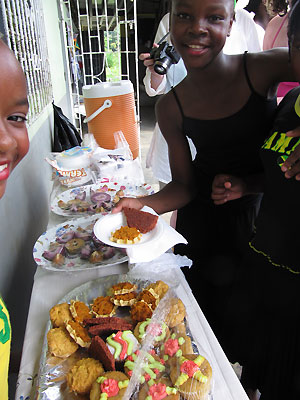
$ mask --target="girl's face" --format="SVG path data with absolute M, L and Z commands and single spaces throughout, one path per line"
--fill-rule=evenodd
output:
M 29 143 L 26 122 L 26 116 L 28 112 L 28 107 L 26 83 L 24 75 L 17 61 L 3 43 L 0 43 L 0 135 L 0 199 L 5 191 L 7 181 L 13 169 L 26 154 L 29 147 Z
M 296 78 L 299 83 L 300 81 L 300 34 L 299 34 L 293 38 L 290 48 L 291 59 L 291 63 L 292 69 Z
M 172 42 L 184 61 L 186 66 L 192 68 L 203 68 L 210 64 L 221 51 L 230 32 L 233 21 L 233 0 L 173 0 L 172 6 L 171 23 L 170 27 Z

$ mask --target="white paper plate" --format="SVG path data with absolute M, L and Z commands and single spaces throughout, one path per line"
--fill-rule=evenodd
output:
M 75 198 L 79 193 L 86 192 L 86 201 L 92 205 L 92 202 L 90 200 L 90 190 L 96 191 L 102 188 L 104 192 L 110 194 L 112 199 L 113 199 L 115 195 L 118 190 L 123 190 L 125 196 L 130 197 L 137 197 L 149 195 L 154 193 L 154 191 L 150 185 L 144 184 L 140 186 L 132 185 L 131 183 L 111 181 L 107 180 L 104 180 L 99 183 L 90 185 L 86 185 L 67 190 L 55 196 L 51 202 L 51 211 L 59 215 L 64 216 L 77 217 L 85 215 L 91 215 L 91 212 L 76 212 L 68 210 L 64 210 L 57 205 L 60 200 L 66 203 L 71 200 L 75 199 Z
M 127 248 L 139 246 L 150 242 L 158 239 L 162 234 L 165 227 L 159 217 L 157 223 L 153 230 L 145 234 L 142 234 L 141 240 L 137 243 L 133 244 L 121 244 L 110 241 L 111 234 L 122 226 L 127 225 L 126 218 L 123 212 L 115 214 L 109 214 L 105 216 L 96 222 L 94 226 L 94 232 L 97 238 L 106 244 L 116 247 L 123 248 Z
M 128 258 L 124 251 L 116 251 L 113 257 L 102 261 L 96 264 L 92 264 L 87 260 L 82 260 L 79 256 L 74 258 L 66 258 L 65 263 L 61 266 L 57 266 L 50 261 L 43 257 L 44 251 L 48 250 L 50 243 L 54 242 L 58 236 L 62 236 L 66 232 L 70 230 L 75 230 L 79 227 L 85 229 L 103 217 L 104 216 L 98 214 L 96 215 L 84 217 L 74 220 L 67 221 L 52 228 L 42 234 L 36 242 L 33 249 L 33 256 L 36 263 L 42 268 L 54 271 L 79 271 L 89 269 L 94 269 L 108 267 L 128 261 Z

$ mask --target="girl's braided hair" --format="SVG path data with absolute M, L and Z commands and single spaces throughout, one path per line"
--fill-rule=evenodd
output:
M 286 14 L 288 10 L 288 6 L 289 4 L 288 0 L 266 0 L 265 3 L 267 9 L 270 14 L 278 14 L 282 16 Z

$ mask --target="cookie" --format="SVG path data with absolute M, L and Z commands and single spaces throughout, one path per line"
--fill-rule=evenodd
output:
M 105 339 L 108 347 L 110 351 L 113 355 L 116 361 L 124 361 L 126 358 L 137 350 L 139 346 L 139 343 L 135 336 L 134 336 L 132 331 L 126 330 L 128 331 L 120 331 L 111 335 Z
M 76 300 L 71 300 L 70 305 L 70 311 L 75 321 L 80 323 L 82 324 L 85 319 L 88 319 L 92 317 L 92 315 L 89 308 L 84 302 Z
M 151 318 L 153 312 L 150 306 L 146 302 L 142 301 L 137 301 L 139 302 L 134 303 L 131 307 L 130 313 L 131 317 L 134 322 L 139 322 L 143 321 L 148 318 Z
M 152 351 L 147 352 L 141 363 L 141 370 L 140 383 L 149 382 L 147 383 L 152 384 L 156 379 L 160 378 L 166 369 L 165 364 L 163 359 L 159 358 L 156 354 L 154 350 L 150 350 Z M 137 368 L 139 361 L 139 351 L 136 352 L 129 356 L 127 358 L 124 365 L 124 370 L 127 376 L 131 377 L 134 369 Z
M 166 294 L 169 289 L 169 286 L 164 282 L 160 280 L 153 283 L 152 283 L 145 288 L 147 290 L 153 289 L 155 293 L 159 296 L 160 299 L 162 299 L 165 294 Z
M 111 298 L 110 296 L 100 296 L 96 298 L 95 298 L 91 306 L 92 313 L 97 317 L 109 317 L 113 316 L 116 312 L 117 307 L 112 303 Z
M 103 339 L 98 336 L 94 336 L 92 340 L 91 344 L 89 348 L 89 355 L 94 358 L 100 361 L 103 365 L 105 369 L 106 370 L 110 371 L 114 371 L 115 369 L 115 360 L 113 356 Z
M 202 355 L 192 354 L 179 357 L 180 358 L 173 357 L 170 361 L 170 377 L 173 384 L 179 391 L 182 397 L 186 400 L 194 399 L 199 400 L 206 399 L 211 387 L 212 371 L 210 364 Z
M 120 318 L 118 319 L 121 321 L 117 321 L 109 323 L 104 323 L 96 325 L 90 326 L 88 330 L 89 334 L 93 336 L 98 336 L 96 335 L 103 336 L 108 335 L 114 332 L 128 330 L 132 330 L 133 328 L 132 324 L 125 321 Z
M 161 323 L 154 323 L 150 321 L 152 320 L 148 318 L 146 321 L 140 322 L 137 324 L 134 330 L 134 334 L 141 344 L 144 341 L 147 336 L 151 336 L 152 340 L 152 344 L 154 347 L 159 345 L 161 344 L 168 338 L 169 334 L 169 329 L 167 325 L 163 322 Z
M 129 293 L 123 294 L 119 294 L 115 295 L 111 298 L 111 302 L 116 305 L 119 306 L 130 306 L 134 304 L 137 300 L 136 299 L 136 292 L 131 292 Z
M 77 350 L 78 346 L 75 342 L 70 336 L 66 329 L 62 327 L 57 327 L 59 328 L 54 328 L 49 330 L 47 334 L 48 349 L 51 354 L 57 357 L 63 358 L 67 358 Z
M 72 319 L 72 316 L 69 309 L 69 304 L 67 303 L 63 303 L 55 305 L 51 308 L 49 313 L 50 315 L 50 319 L 52 323 L 53 327 L 64 327 L 66 322 Z
M 138 396 L 138 400 L 145 400 L 147 397 L 147 400 L 165 399 L 166 400 L 180 400 L 180 395 L 178 389 L 172 386 L 172 383 L 169 378 L 163 377 L 154 382 L 151 386 L 147 383 L 143 384 L 139 392 Z
M 154 311 L 158 304 L 160 299 L 158 294 L 151 288 L 147 289 L 144 289 L 144 290 L 140 292 L 137 298 L 138 301 L 145 301 L 149 306 L 150 304 L 151 309 Z
M 87 348 L 90 346 L 91 340 L 87 330 L 79 323 L 75 321 L 71 320 L 66 323 L 66 329 L 75 342 L 81 347 Z
M 91 389 L 92 385 L 96 379 L 104 373 L 104 370 L 102 365 L 99 361 L 92 358 L 84 358 L 75 363 L 70 370 L 67 375 L 67 381 L 68 387 L 70 392 L 75 392 L 75 393 L 84 395 L 89 393 Z
M 130 293 L 131 292 L 136 291 L 137 287 L 138 286 L 129 282 L 122 282 L 115 285 L 112 285 L 108 292 L 108 294 L 112 296 L 115 295 Z
M 181 323 L 184 319 L 186 315 L 186 310 L 184 305 L 182 301 L 178 298 L 171 298 L 169 303 L 168 301 L 168 308 L 170 305 L 170 309 L 165 321 L 167 325 L 171 328 L 172 328 Z
M 111 324 L 120 323 L 120 324 L 127 323 L 125 324 L 130 323 L 126 318 L 127 317 L 123 318 L 113 316 L 111 317 L 100 317 L 92 318 L 84 320 L 84 324 L 89 326 L 94 325 L 108 324 L 113 323 Z
M 190 337 L 186 335 L 182 336 L 176 336 L 176 334 L 172 334 L 171 337 L 166 340 L 165 343 L 161 345 L 160 350 L 160 356 L 166 361 L 171 357 L 180 357 L 184 354 L 193 354 L 192 342 Z
M 104 400 L 108 398 L 111 400 L 121 400 L 125 393 L 127 387 L 129 383 L 129 379 L 124 373 L 117 371 L 110 371 L 104 373 L 96 379 L 92 386 L 90 393 L 90 400 L 97 400 L 101 399 Z

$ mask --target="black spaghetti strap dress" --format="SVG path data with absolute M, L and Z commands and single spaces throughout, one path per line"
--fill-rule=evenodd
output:
M 237 272 L 241 257 L 247 245 L 259 207 L 261 195 L 251 195 L 216 207 L 211 199 L 211 191 L 213 178 L 220 173 L 226 173 L 241 177 L 262 172 L 263 168 L 259 155 L 259 149 L 269 132 L 276 107 L 276 98 L 269 100 L 255 92 L 248 75 L 246 62 L 247 57 L 245 52 L 244 57 L 244 68 L 246 79 L 251 90 L 251 94 L 246 104 L 235 114 L 222 119 L 212 120 L 202 120 L 186 117 L 175 89 L 172 90 L 182 116 L 183 133 L 191 138 L 197 150 L 197 154 L 194 163 L 195 172 L 199 183 L 199 191 L 197 197 L 190 203 L 178 211 L 176 229 L 188 240 L 188 245 L 177 245 L 174 250 L 178 254 L 187 255 L 193 262 L 193 266 L 189 269 L 184 269 L 185 276 L 200 306 L 221 344 L 225 339 L 223 331 L 221 338 L 223 314 L 222 309 L 228 301 L 228 297 Z

